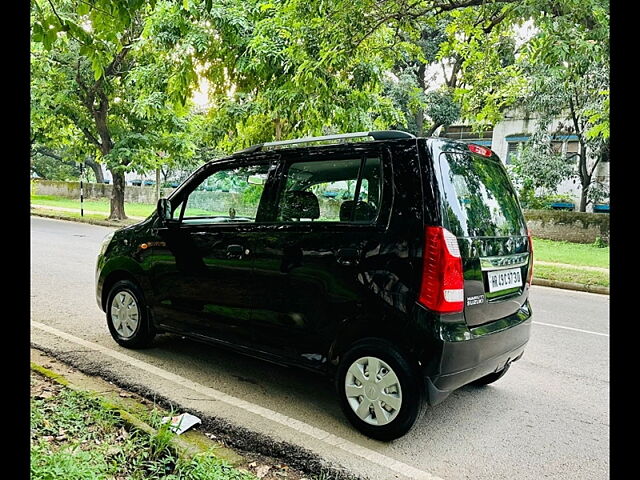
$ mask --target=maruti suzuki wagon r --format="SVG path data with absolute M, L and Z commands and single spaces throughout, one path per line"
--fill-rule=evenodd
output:
M 136 348 L 148 345 L 156 334 L 168 331 L 285 365 L 294 365 L 332 377 L 344 415 L 363 434 L 386 441 L 405 435 L 427 407 L 443 401 L 454 390 L 466 384 L 486 385 L 501 378 L 522 355 L 530 334 L 531 312 L 528 297 L 532 274 L 532 244 L 518 199 L 500 159 L 487 147 L 439 138 L 418 138 L 400 131 L 382 131 L 309 138 L 261 144 L 201 166 L 166 199 L 159 199 L 157 210 L 143 222 L 116 231 L 105 238 L 96 264 L 97 302 L 104 311 L 112 337 L 122 346 Z

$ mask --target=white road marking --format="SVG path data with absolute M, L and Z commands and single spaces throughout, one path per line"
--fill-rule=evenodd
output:
M 190 380 L 140 360 L 103 346 L 88 341 L 39 322 L 31 321 L 32 326 L 76 344 L 101 353 L 153 374 L 159 377 L 214 399 L 255 414 L 286 427 L 306 434 L 326 444 L 340 449 L 410 478 L 418 480 L 442 480 L 441 478 L 421 470 L 365 447 L 361 446 L 316 427 L 266 408 L 232 396 Z
M 541 322 L 534 321 L 531 323 L 535 324 L 552 327 L 563 329 L 585 333 L 595 335 L 607 337 L 611 336 L 608 334 L 597 332 L 569 327 L 554 324 L 550 324 Z

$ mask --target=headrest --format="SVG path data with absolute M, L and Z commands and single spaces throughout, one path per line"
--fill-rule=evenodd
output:
M 320 211 L 318 198 L 312 192 L 306 191 L 290 191 L 284 193 L 283 201 L 281 209 L 281 215 L 284 220 L 307 218 L 308 219 L 316 219 L 320 217 Z
M 354 221 L 370 221 L 374 219 L 376 215 L 376 209 L 367 202 L 363 201 L 358 201 L 355 207 Z M 339 212 L 340 221 L 351 221 L 351 215 L 355 202 L 352 200 L 347 200 L 342 203 L 340 207 L 340 214 Z

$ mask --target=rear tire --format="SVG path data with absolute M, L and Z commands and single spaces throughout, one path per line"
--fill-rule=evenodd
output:
M 491 373 L 474 381 L 469 384 L 481 387 L 493 383 L 503 377 L 508 371 L 510 366 L 505 366 L 501 371 Z
M 149 346 L 155 336 L 156 332 L 151 324 L 142 292 L 136 284 L 129 280 L 120 280 L 113 285 L 108 296 L 106 306 L 106 315 L 108 328 L 114 340 L 123 347 L 135 349 Z
M 417 365 L 413 365 L 401 351 L 391 343 L 380 339 L 367 339 L 355 344 L 343 355 L 336 373 L 336 387 L 343 412 L 352 425 L 362 433 L 377 440 L 388 441 L 401 437 L 409 431 L 424 412 L 426 407 L 424 386 Z

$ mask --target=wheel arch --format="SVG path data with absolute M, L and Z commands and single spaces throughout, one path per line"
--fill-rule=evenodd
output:
M 408 360 L 417 365 L 418 361 L 416 350 L 407 337 L 406 325 L 402 325 L 402 320 L 398 318 L 391 319 L 384 317 L 360 316 L 344 322 L 342 327 L 339 331 L 331 345 L 327 356 L 330 376 L 334 375 L 342 355 L 357 343 L 370 340 L 376 340 L 389 343 L 398 349 L 406 356 Z M 385 335 L 372 335 L 372 332 L 385 332 Z M 393 325 L 397 328 L 389 328 L 389 325 Z
M 128 280 L 132 282 L 138 286 L 142 291 L 142 286 L 139 278 L 129 271 L 127 270 L 116 269 L 110 272 L 104 279 L 101 297 L 101 304 L 104 312 L 107 307 L 107 302 L 109 294 L 113 286 L 119 281 L 124 280 Z

